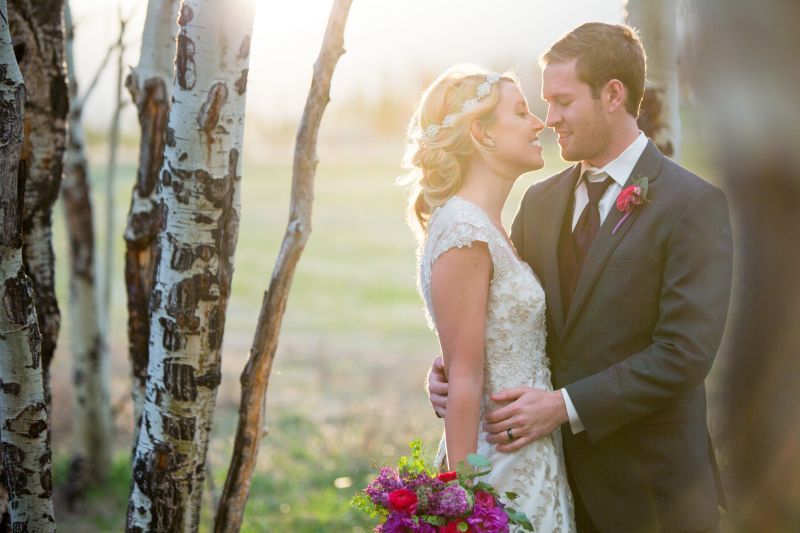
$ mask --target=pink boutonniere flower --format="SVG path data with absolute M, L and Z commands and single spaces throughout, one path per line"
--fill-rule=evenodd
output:
M 645 177 L 638 178 L 640 179 L 633 180 L 633 184 L 623 189 L 618 196 L 616 202 L 617 209 L 624 214 L 612 231 L 613 236 L 619 228 L 630 215 L 636 207 L 649 202 L 647 197 L 649 178 Z

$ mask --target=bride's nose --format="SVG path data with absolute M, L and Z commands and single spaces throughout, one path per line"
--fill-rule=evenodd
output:
M 545 128 L 545 126 L 541 119 L 540 119 L 535 115 L 531 113 L 530 115 L 531 119 L 531 124 L 533 128 L 537 133 L 541 131 Z

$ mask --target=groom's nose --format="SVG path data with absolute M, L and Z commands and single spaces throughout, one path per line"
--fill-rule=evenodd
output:
M 546 126 L 551 128 L 555 128 L 558 123 L 560 123 L 561 119 L 560 115 L 555 111 L 554 112 L 553 106 L 548 106 L 548 109 L 545 121 Z

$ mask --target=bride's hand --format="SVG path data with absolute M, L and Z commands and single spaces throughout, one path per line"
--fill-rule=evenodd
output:
M 497 445 L 497 451 L 504 453 L 513 452 L 549 434 L 562 424 L 569 420 L 561 391 L 549 391 L 528 387 L 519 387 L 497 393 L 491 396 L 492 400 L 498 403 L 511 402 L 498 409 L 485 413 L 483 429 L 489 434 L 486 441 Z
M 440 355 L 434 361 L 428 374 L 426 382 L 426 388 L 429 396 L 429 400 L 436 414 L 440 418 L 444 418 L 446 410 L 446 402 L 448 394 L 448 384 L 445 376 L 443 359 Z

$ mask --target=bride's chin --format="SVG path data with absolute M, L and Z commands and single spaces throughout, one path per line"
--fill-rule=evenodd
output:
M 542 169 L 545 165 L 544 159 L 543 158 L 539 158 L 538 160 L 531 162 L 524 171 L 523 173 L 525 173 L 535 171 Z

